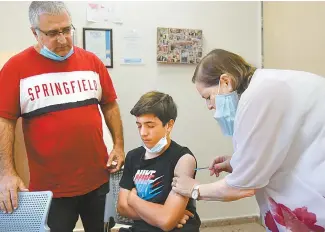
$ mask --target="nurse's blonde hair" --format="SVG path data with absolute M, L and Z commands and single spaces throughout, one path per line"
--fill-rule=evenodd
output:
M 225 50 L 219 49 L 214 49 L 205 56 L 196 67 L 192 80 L 193 83 L 199 82 L 203 84 L 207 87 L 218 85 L 220 78 L 221 74 L 229 74 L 233 80 L 234 84 L 233 88 L 240 94 L 242 94 L 248 86 L 251 79 L 256 69 L 255 67 L 251 65 L 247 62 L 240 56 L 231 52 Z

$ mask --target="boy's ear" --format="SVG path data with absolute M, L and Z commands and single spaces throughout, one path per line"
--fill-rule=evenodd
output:
M 173 128 L 175 122 L 172 118 L 166 125 L 167 125 L 167 130 L 169 134 Z

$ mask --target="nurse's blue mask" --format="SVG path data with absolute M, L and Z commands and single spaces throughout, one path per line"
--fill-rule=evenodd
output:
M 40 49 L 40 54 L 47 58 L 57 61 L 63 61 L 70 57 L 74 52 L 73 46 L 71 49 L 68 54 L 64 56 L 60 56 L 50 50 L 44 45 L 43 46 L 41 50 Z
M 222 132 L 225 136 L 233 136 L 234 130 L 234 122 L 236 114 L 239 98 L 237 91 L 232 91 L 231 93 L 225 94 L 219 94 L 220 88 L 220 81 L 219 79 L 218 92 L 218 93 L 215 98 L 215 104 L 216 110 L 214 116 L 214 117 L 218 123 L 221 128 Z

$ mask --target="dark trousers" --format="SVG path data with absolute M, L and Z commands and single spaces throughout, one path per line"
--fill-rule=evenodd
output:
M 50 209 L 48 217 L 48 225 L 50 228 L 51 232 L 72 232 L 80 215 L 85 232 L 104 232 L 104 215 L 106 195 L 109 191 L 109 184 L 105 182 L 105 184 L 94 190 L 84 195 L 73 197 L 57 198 L 53 198 Z

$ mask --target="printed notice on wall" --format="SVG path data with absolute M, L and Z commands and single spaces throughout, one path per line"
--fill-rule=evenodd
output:
M 122 55 L 121 64 L 130 65 L 142 65 L 144 64 L 143 55 L 143 51 L 142 47 L 143 43 L 140 33 L 135 29 L 131 29 L 133 30 L 128 30 L 124 33 L 122 42 L 123 44 L 123 51 Z
M 88 22 L 99 23 L 111 23 L 119 25 L 123 25 L 123 20 L 121 16 L 121 11 L 120 7 L 118 7 L 114 1 L 107 2 L 103 1 L 98 1 L 100 2 L 88 2 L 87 5 L 86 17 Z
M 92 3 L 88 3 L 87 6 L 87 21 L 92 22 L 104 22 L 109 20 L 110 13 L 112 10 L 112 9 L 102 4 Z

